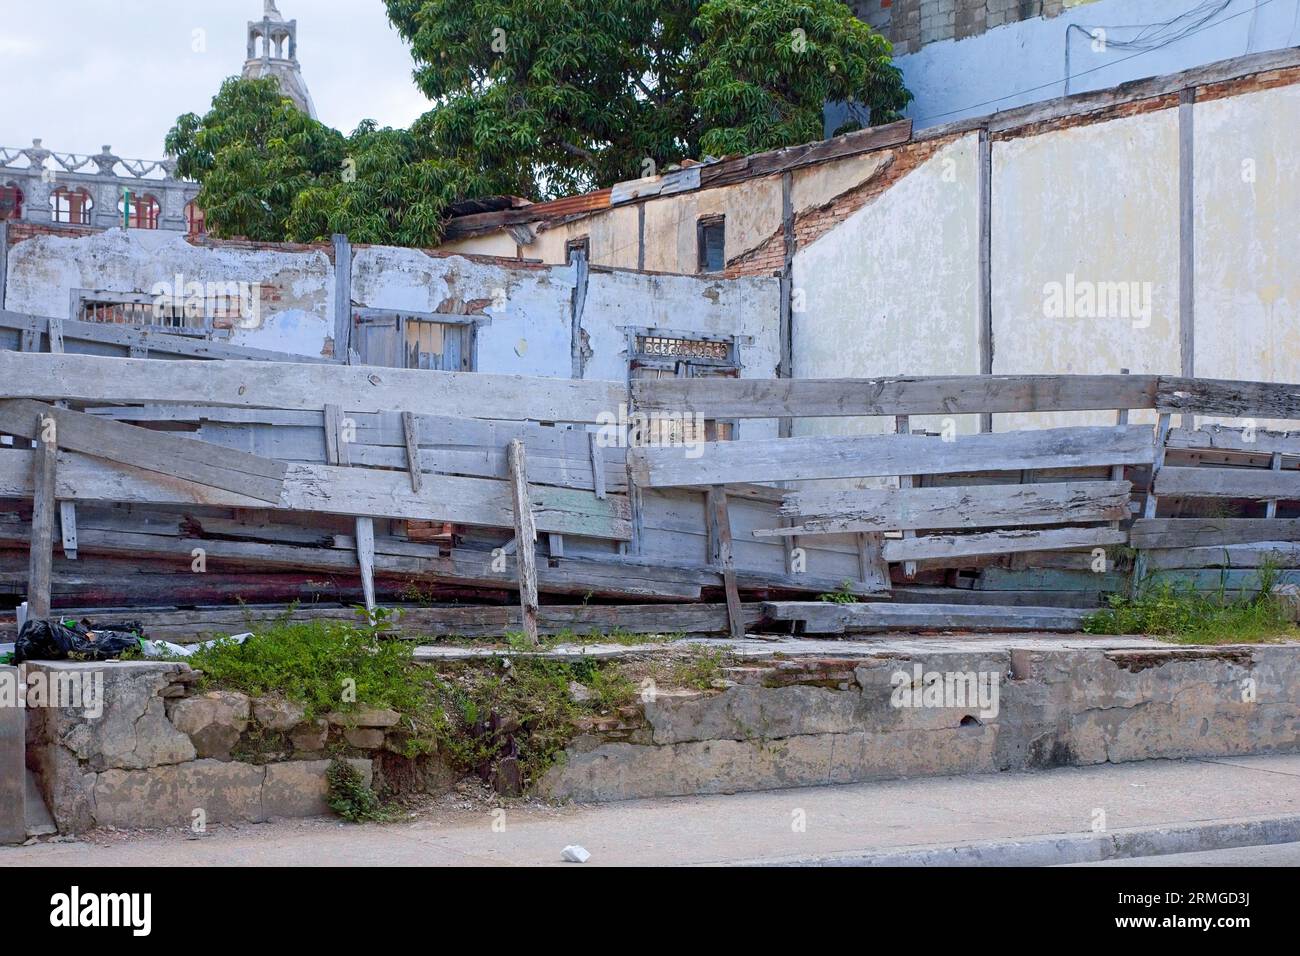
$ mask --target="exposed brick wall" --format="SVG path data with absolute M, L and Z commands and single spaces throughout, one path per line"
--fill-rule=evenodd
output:
M 22 241 L 39 236 L 49 235 L 73 238 L 95 234 L 104 230 L 97 227 L 66 224 L 44 223 L 14 220 L 8 222 L 8 245 L 12 246 Z
M 893 43 L 896 56 L 913 52 L 930 43 L 948 39 L 961 39 L 977 35 L 995 27 L 1037 17 L 1055 17 L 1064 10 L 1064 0 L 850 0 L 849 5 L 857 17 L 870 25 Z
M 825 204 L 798 212 L 795 218 L 795 235 L 796 249 L 804 247 L 820 238 L 848 217 L 874 200 L 923 163 L 941 148 L 956 139 L 959 134 L 909 143 L 887 151 L 883 164 L 864 182 L 840 194 Z M 743 276 L 764 276 L 779 273 L 784 265 L 784 232 L 782 228 L 756 246 L 728 262 L 724 275 L 728 278 Z

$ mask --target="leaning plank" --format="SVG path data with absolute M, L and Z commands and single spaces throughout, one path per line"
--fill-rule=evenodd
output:
M 1030 375 L 1026 376 L 955 376 L 866 379 L 730 379 L 718 378 L 637 380 L 632 383 L 633 400 L 638 411 L 692 413 L 711 418 L 830 417 L 872 415 L 951 414 L 1002 412 L 1109 410 L 1119 407 L 1150 408 L 1155 402 L 1156 376 L 1131 375 Z
M 1300 519 L 1222 518 L 1157 518 L 1135 520 L 1130 532 L 1130 545 L 1137 549 L 1189 548 L 1241 544 L 1269 541 L 1300 541 Z
M 524 443 L 516 438 L 510 444 L 509 453 L 510 483 L 515 532 L 521 613 L 524 634 L 532 646 L 538 646 L 538 599 L 536 557 L 537 531 L 533 516 L 527 474 L 527 461 Z
M 1071 482 L 1023 485 L 904 489 L 811 491 L 788 495 L 781 514 L 807 516 L 795 527 L 755 530 L 755 537 L 893 530 L 990 527 L 1117 520 L 1127 517 L 1131 484 L 1127 481 Z
M 1067 528 L 1043 530 L 1018 529 L 966 535 L 934 535 L 905 539 L 888 539 L 883 546 L 885 559 L 892 562 L 909 560 L 943 558 L 957 558 L 967 556 L 1086 547 L 1100 547 L 1127 543 L 1126 531 L 1107 528 Z
M 58 447 L 83 453 L 273 503 L 280 499 L 286 467 L 284 463 L 198 441 L 27 400 L 0 401 L 0 431 L 29 438 L 36 438 L 35 425 L 38 416 L 47 416 L 55 422 Z
M 1161 376 L 1157 385 L 1156 406 L 1161 412 L 1180 412 L 1186 414 L 1282 419 L 1300 419 L 1300 385 L 1292 384 Z
M 398 410 L 472 418 L 517 419 L 594 423 L 625 400 L 626 387 L 617 383 L 474 373 L 349 366 L 232 361 L 212 362 L 178 360 L 165 362 L 80 355 L 61 355 L 0 352 L 0 398 L 64 399 L 79 402 L 166 403 L 201 395 L 210 405 L 320 410 L 326 403 L 336 403 L 350 413 Z
M 693 449 L 682 446 L 641 447 L 628 451 L 629 470 L 634 480 L 646 487 L 693 486 L 728 483 L 928 474 L 978 470 L 1012 471 L 1025 469 L 1082 467 L 1119 464 L 1150 464 L 1155 455 L 1151 428 L 1139 426 L 1076 427 L 962 436 L 953 441 L 907 434 L 843 437 L 806 437 L 768 440 L 705 442 Z
M 507 484 L 501 481 L 445 476 L 428 476 L 423 494 L 413 494 L 406 473 L 329 466 L 296 464 L 288 466 L 280 507 L 290 510 L 344 515 L 444 521 L 504 528 L 514 526 Z M 159 505 L 176 504 L 260 509 L 267 505 L 260 499 L 162 476 L 151 472 L 74 453 L 60 453 L 59 499 Z M 531 488 L 534 513 L 539 530 L 626 541 L 631 531 L 627 498 L 612 496 L 599 500 L 589 492 L 547 487 Z M 0 451 L 0 497 L 31 497 L 30 450 L 4 449 Z
M 1088 612 L 1082 609 L 1055 607 L 1009 607 L 950 604 L 867 603 L 845 604 L 814 602 L 766 602 L 763 606 L 766 615 L 775 620 L 802 622 L 804 633 L 841 633 L 845 632 L 954 630 L 963 631 L 1077 631 Z
M 1159 495 L 1227 498 L 1274 499 L 1300 499 L 1300 471 L 1274 471 L 1270 469 L 1167 467 L 1160 470 L 1155 480 L 1155 492 Z

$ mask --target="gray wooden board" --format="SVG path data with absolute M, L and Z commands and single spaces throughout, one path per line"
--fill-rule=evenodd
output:
M 1179 412 L 1215 416 L 1284 419 L 1300 419 L 1300 384 L 1275 383 L 1166 376 L 1160 376 L 1157 384 L 1156 407 L 1163 412 Z
M 1300 432 L 1256 429 L 1250 431 L 1218 425 L 1204 425 L 1196 430 L 1180 428 L 1171 429 L 1167 442 L 1167 447 L 1174 448 L 1227 450 L 1260 455 L 1280 454 L 1300 457 Z
M 903 489 L 810 491 L 790 494 L 780 513 L 800 517 L 799 523 L 792 527 L 755 530 L 755 536 L 780 536 L 858 531 L 884 531 L 914 529 L 967 528 L 1117 520 L 1127 518 L 1131 483 L 1122 481 Z
M 406 411 L 472 418 L 591 422 L 613 413 L 626 398 L 626 387 L 619 383 L 473 373 L 350 366 L 231 361 L 207 362 L 181 360 L 165 362 L 40 353 L 0 352 L 0 398 L 64 399 L 79 402 L 165 403 L 199 395 L 211 405 L 315 410 L 333 402 L 348 412 Z
M 997 554 L 1021 551 L 1040 551 L 1060 548 L 1097 547 L 1124 544 L 1128 539 L 1124 529 L 1104 528 L 1055 528 L 1046 530 L 1018 529 L 963 535 L 930 535 L 901 539 L 886 539 L 883 550 L 885 559 L 892 562 L 930 558 L 955 558 L 968 555 Z
M 1274 471 L 1269 469 L 1225 468 L 1163 467 L 1156 477 L 1154 491 L 1159 496 L 1214 497 L 1218 498 L 1289 499 L 1300 499 L 1300 470 Z
M 1266 541 L 1300 541 L 1300 519 L 1224 518 L 1156 518 L 1135 520 L 1130 531 L 1130 543 L 1132 547 L 1142 549 L 1187 548 L 1243 544 Z
M 909 434 L 706 442 L 693 451 L 679 446 L 634 448 L 628 452 L 629 472 L 642 487 L 692 486 L 725 483 L 825 479 L 901 475 L 938 474 L 960 470 L 1012 470 L 1151 463 L 1155 458 L 1152 429 L 1141 426 L 1088 426 L 960 436 L 954 441 Z
M 273 503 L 280 499 L 286 467 L 284 463 L 133 425 L 106 420 L 33 401 L 0 401 L 0 431 L 33 439 L 38 415 L 47 415 L 56 421 L 58 447 L 87 454 Z
M 293 511 L 453 522 L 513 528 L 514 519 L 505 482 L 488 479 L 430 475 L 422 494 L 413 494 L 406 473 L 319 465 L 294 464 L 288 467 L 279 507 Z M 60 454 L 59 499 L 73 500 L 206 505 L 247 508 L 265 508 L 264 500 L 162 476 L 137 468 L 69 452 Z M 590 492 L 539 486 L 531 490 L 537 526 L 543 531 L 625 540 L 631 535 L 627 499 L 618 495 L 599 500 Z M 29 450 L 4 449 L 0 451 L 0 497 L 31 497 Z
M 1229 568 L 1257 568 L 1268 566 L 1287 568 L 1300 567 L 1300 542 L 1289 542 L 1281 541 L 1231 545 L 1165 549 L 1150 549 L 1146 552 L 1148 569 L 1153 570 L 1224 567 Z
M 804 633 L 832 633 L 899 630 L 904 631 L 1077 631 L 1088 612 L 1083 609 L 1017 606 L 1013 607 L 961 604 L 864 603 L 848 604 L 813 602 L 764 602 L 763 607 L 765 614 L 775 620 L 802 622 Z
M 995 412 L 1090 410 L 1154 407 L 1157 377 L 1140 375 L 1031 375 L 1027 376 L 952 376 L 867 379 L 759 379 L 737 378 L 649 379 L 632 382 L 632 395 L 637 410 L 697 413 L 709 418 L 835 417 L 869 415 L 956 414 Z

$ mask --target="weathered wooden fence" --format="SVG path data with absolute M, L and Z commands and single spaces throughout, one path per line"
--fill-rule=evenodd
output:
M 1069 629 L 1079 621 L 1079 610 L 1051 605 L 1095 603 L 1101 593 L 1129 586 L 1131 548 L 1139 577 L 1179 574 L 1205 587 L 1215 578 L 1240 588 L 1262 563 L 1299 566 L 1300 437 L 1257 427 L 1268 420 L 1300 418 L 1300 386 L 1143 376 L 985 376 L 867 380 L 660 379 L 618 383 L 273 361 L 162 360 L 0 349 L 0 444 L 0 581 L 37 606 L 199 607 L 161 625 L 181 629 L 236 613 L 202 606 L 351 599 L 473 603 L 471 608 L 430 607 L 418 618 L 447 632 L 472 633 L 510 621 L 524 630 L 623 627 L 641 632 L 773 626 L 819 632 L 904 628 Z M 630 400 L 633 413 L 700 420 L 711 437 L 719 420 L 766 419 L 882 418 L 890 434 L 819 436 L 719 441 L 679 432 L 676 444 L 631 448 L 615 413 Z M 1098 412 L 1112 423 L 978 433 L 913 434 L 914 416 Z M 1018 574 L 1021 587 L 989 599 L 959 585 Z M 870 602 L 837 605 L 807 599 L 837 588 Z M 1195 416 L 1255 419 L 1239 429 L 1197 422 Z M 482 606 L 521 594 L 517 613 Z M 1051 588 L 1025 584 L 1035 575 L 1053 577 Z M 1135 409 L 1155 423 L 1128 422 Z M 590 598 L 635 604 L 588 605 Z

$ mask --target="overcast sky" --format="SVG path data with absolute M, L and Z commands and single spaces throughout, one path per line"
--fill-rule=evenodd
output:
M 246 23 L 262 16 L 262 0 L 0 0 L 0 146 L 27 146 L 35 136 L 57 152 L 96 153 L 106 143 L 125 158 L 161 159 L 165 134 L 180 113 L 204 113 L 224 77 L 239 74 L 246 56 Z M 428 108 L 428 102 L 413 85 L 410 50 L 389 24 L 382 0 L 276 0 L 284 18 L 298 20 L 298 57 L 320 120 L 347 133 L 363 118 L 373 118 L 383 125 L 406 125 Z

